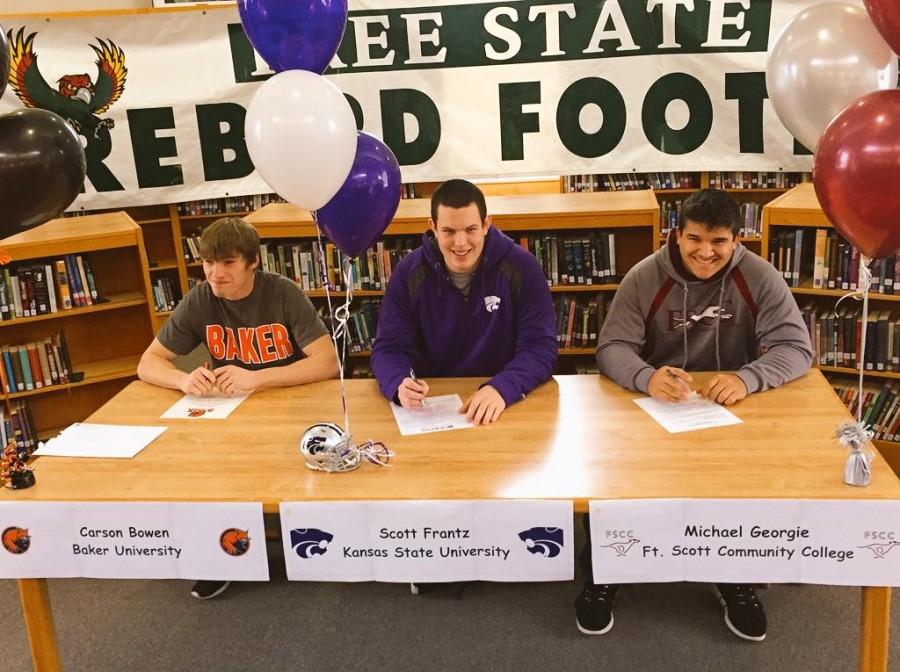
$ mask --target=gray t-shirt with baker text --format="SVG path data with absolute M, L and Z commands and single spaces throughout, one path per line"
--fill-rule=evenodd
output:
M 254 286 L 250 296 L 234 301 L 215 297 L 207 281 L 189 291 L 157 335 L 159 342 L 169 350 L 179 355 L 187 354 L 201 343 L 206 345 L 212 358 L 213 368 L 230 364 L 253 370 L 286 365 L 303 358 L 302 349 L 328 332 L 311 302 L 291 280 L 274 273 L 259 271 L 254 275 Z

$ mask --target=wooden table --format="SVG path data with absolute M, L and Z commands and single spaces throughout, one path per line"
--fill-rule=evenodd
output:
M 281 501 L 419 499 L 480 499 L 539 498 L 572 500 L 577 511 L 586 511 L 590 499 L 651 498 L 786 498 L 900 500 L 900 482 L 880 458 L 873 465 L 873 485 L 856 489 L 841 482 L 846 454 L 832 437 L 837 424 L 850 416 L 820 372 L 815 371 L 780 389 L 754 395 L 732 408 L 744 424 L 670 436 L 630 401 L 634 396 L 599 376 L 559 376 L 505 412 L 500 423 L 489 427 L 414 437 L 400 437 L 388 407 L 372 380 L 347 380 L 352 432 L 357 441 L 372 438 L 386 442 L 397 454 L 391 469 L 366 464 L 350 474 L 324 474 L 306 469 L 298 453 L 299 438 L 308 425 L 322 421 L 343 422 L 337 381 L 253 394 L 225 421 L 160 421 L 158 416 L 180 397 L 180 393 L 134 382 L 88 419 L 93 422 L 125 424 L 165 424 L 170 428 L 134 460 L 38 459 L 36 487 L 10 495 L 20 501 L 156 501 L 261 502 L 266 512 L 275 513 Z M 19 580 L 30 645 L 37 671 L 60 669 L 46 584 L 43 579 Z M 887 671 L 890 588 L 863 588 L 860 670 Z M 476 388 L 481 379 L 430 379 L 432 394 L 458 393 L 464 398 Z

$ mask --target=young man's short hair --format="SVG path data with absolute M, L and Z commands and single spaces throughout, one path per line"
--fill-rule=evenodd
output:
M 438 209 L 441 205 L 455 209 L 464 208 L 473 203 L 477 206 L 482 224 L 487 216 L 486 205 L 484 195 L 478 187 L 469 181 L 461 179 L 451 179 L 443 183 L 436 189 L 431 198 L 431 220 L 437 224 Z
M 223 259 L 236 255 L 242 256 L 249 265 L 258 258 L 260 244 L 258 233 L 249 223 L 238 217 L 225 217 L 215 221 L 202 232 L 199 242 L 199 252 L 202 259 L 215 260 Z
M 690 220 L 703 225 L 708 230 L 720 228 L 730 228 L 734 236 L 739 235 L 743 223 L 740 212 L 740 208 L 736 201 L 725 191 L 708 187 L 690 195 L 683 204 L 678 221 L 678 230 L 683 231 L 686 221 Z

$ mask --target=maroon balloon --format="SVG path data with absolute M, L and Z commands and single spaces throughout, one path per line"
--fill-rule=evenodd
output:
M 864 0 L 865 7 L 874 25 L 895 54 L 900 54 L 900 4 L 895 0 Z
M 890 256 L 900 249 L 900 89 L 873 92 L 858 99 L 843 110 L 829 123 L 816 148 L 813 177 L 816 193 L 823 210 L 837 230 L 863 253 L 873 258 Z

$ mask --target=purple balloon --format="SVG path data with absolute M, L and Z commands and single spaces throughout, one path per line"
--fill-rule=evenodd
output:
M 392 220 L 397 210 L 401 195 L 401 175 L 398 163 L 392 151 L 380 140 L 364 132 L 358 132 L 357 152 L 350 173 L 339 191 L 326 205 L 316 211 L 317 222 L 327 237 L 350 258 L 357 257 L 376 242 Z
M 311 71 L 317 74 L 322 74 L 335 54 L 342 39 L 348 15 L 348 0 L 238 0 L 239 14 L 246 34 L 256 50 L 275 72 L 294 69 Z

